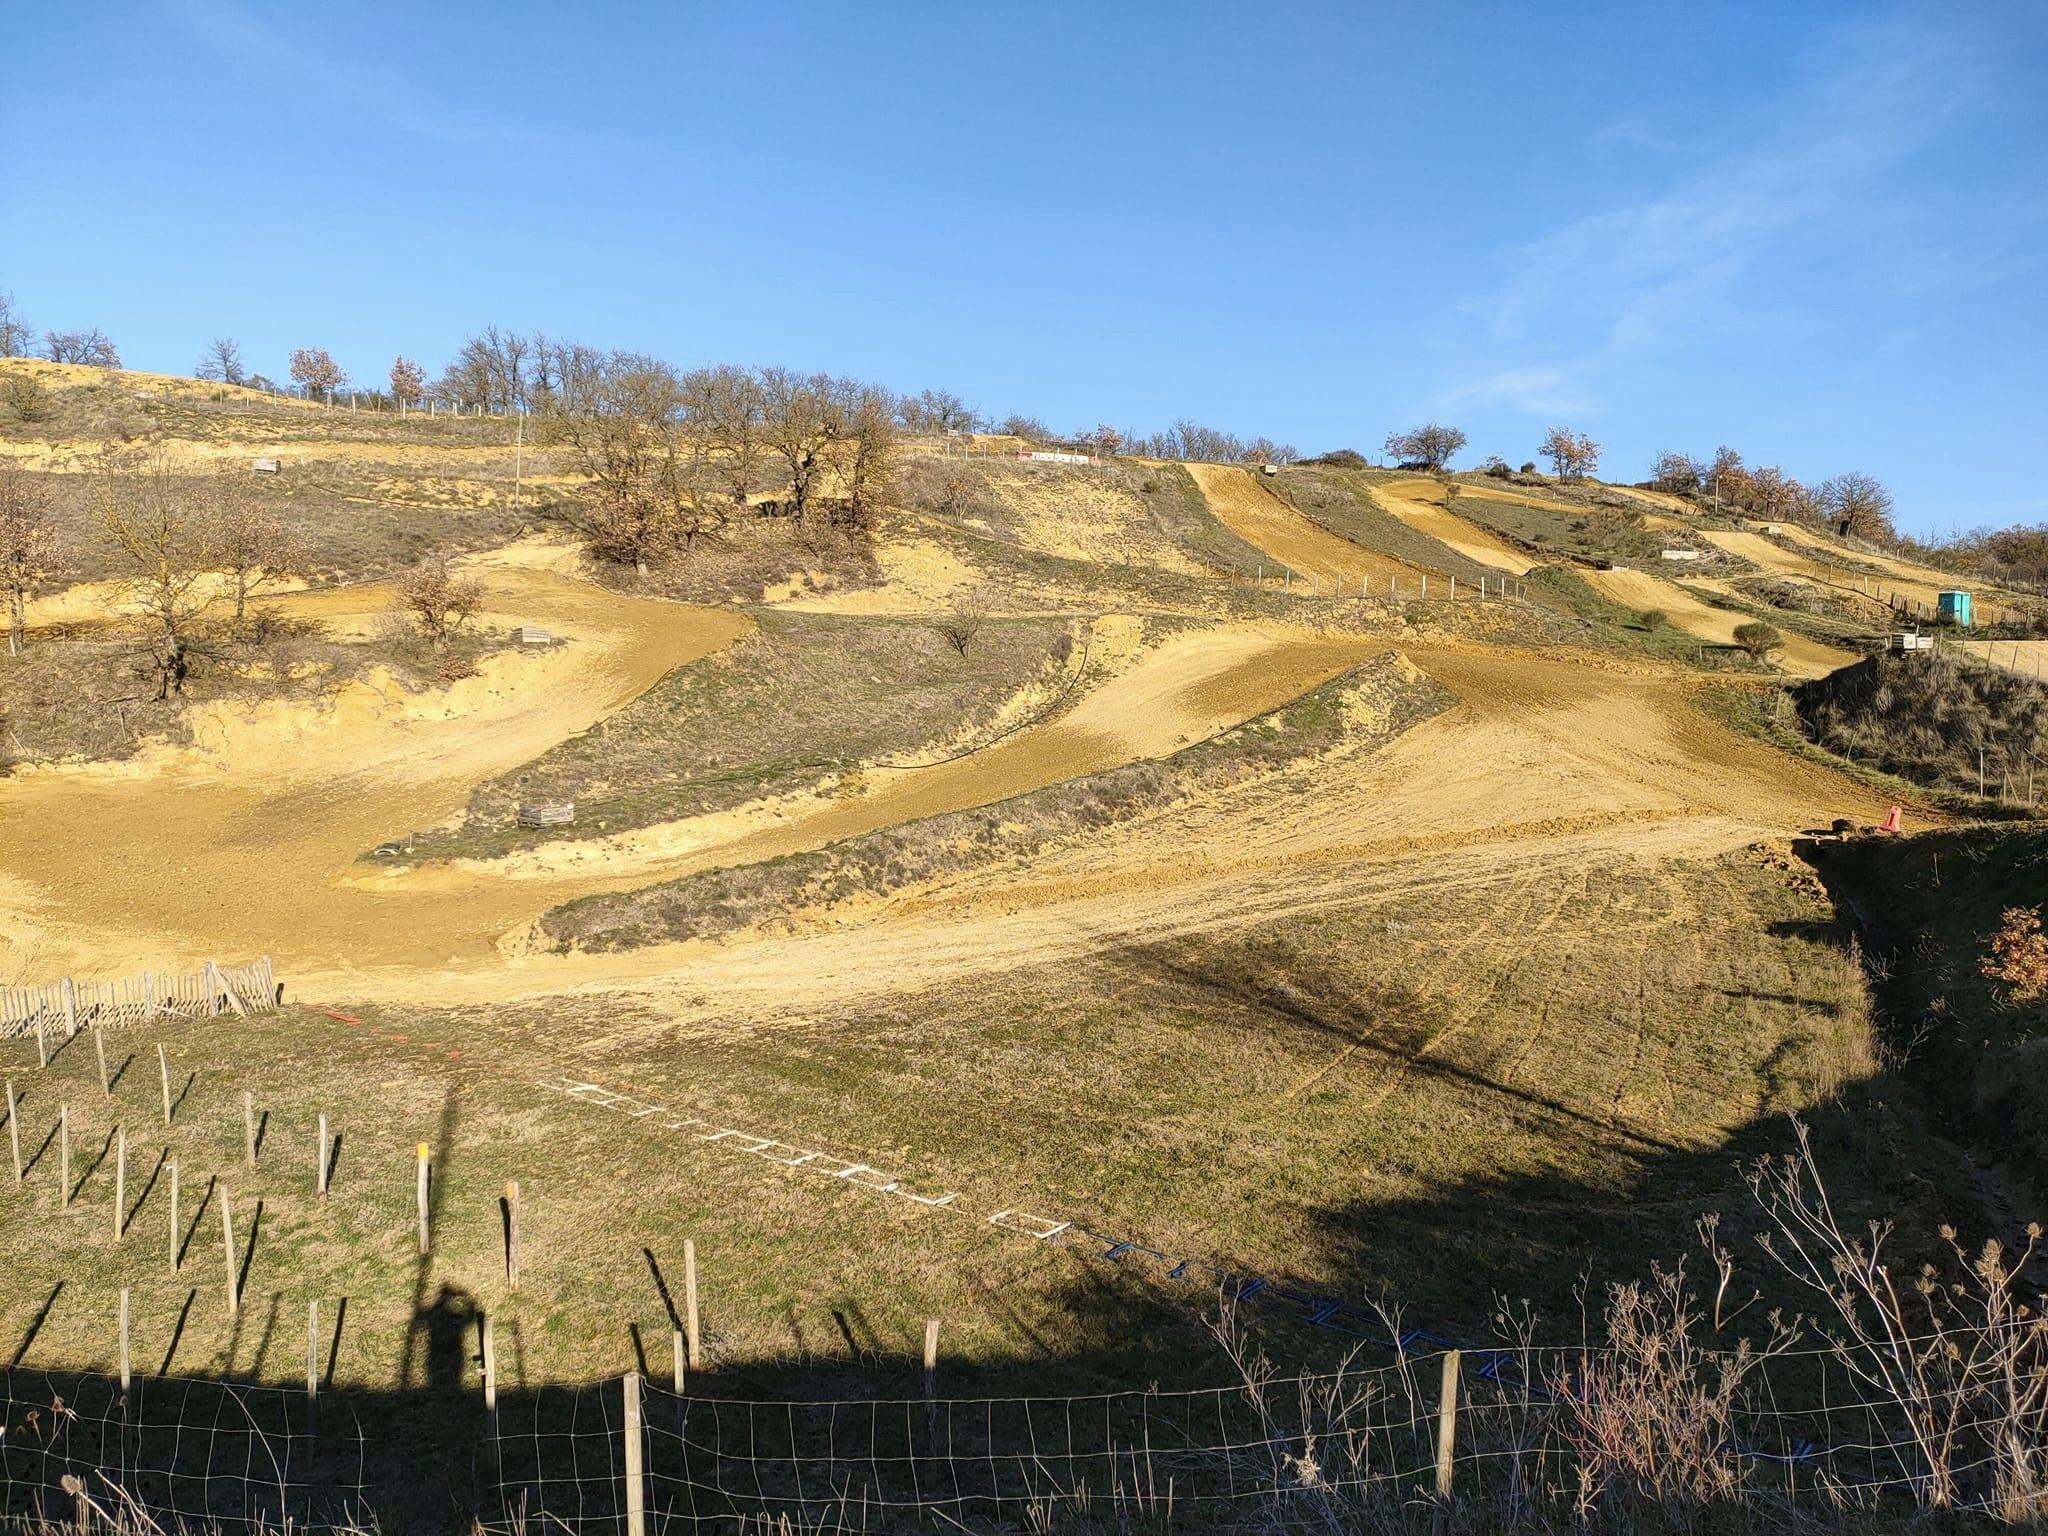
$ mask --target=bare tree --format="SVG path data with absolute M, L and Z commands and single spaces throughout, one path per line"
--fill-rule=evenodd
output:
M 56 567 L 60 553 L 56 532 L 49 520 L 51 500 L 48 488 L 10 460 L 0 460 L 0 585 L 4 585 L 9 600 L 9 654 L 19 655 L 25 641 L 26 601 Z
M 1099 423 L 1092 433 L 1088 434 L 1087 441 L 1092 450 L 1099 455 L 1106 458 L 1116 456 L 1126 443 L 1125 434 L 1109 423 Z
M 764 415 L 764 437 L 771 451 L 781 459 L 790 485 L 789 512 L 801 524 L 815 493 L 819 472 L 826 463 L 828 450 L 838 435 L 841 420 L 832 403 L 832 380 L 824 374 L 803 375 L 779 367 L 762 369 L 756 376 L 761 392 Z
M 1818 490 L 1818 503 L 1841 534 L 1881 543 L 1896 542 L 1896 532 L 1892 522 L 1893 500 L 1887 488 L 1872 476 L 1854 471 L 1837 475 L 1824 482 Z
M 1018 438 L 1028 443 L 1042 444 L 1054 441 L 1055 435 L 1047 424 L 1039 418 L 1019 413 L 1012 413 L 1001 421 L 998 427 L 1000 433 Z
M 1588 436 L 1574 433 L 1566 428 L 1553 426 L 1546 434 L 1539 451 L 1552 462 L 1555 474 L 1559 479 L 1568 480 L 1584 478 L 1597 468 L 1601 447 Z
M 88 330 L 63 332 L 51 331 L 45 333 L 45 351 L 50 361 L 85 365 L 118 370 L 122 365 L 117 349 L 109 337 L 96 327 Z
M 0 357 L 26 357 L 34 343 L 33 330 L 21 312 L 13 294 L 0 290 Z
M 691 375 L 686 389 L 693 398 L 701 429 L 712 440 L 712 471 L 722 482 L 735 515 L 746 513 L 760 465 L 770 450 L 766 437 L 766 401 L 760 383 L 745 369 L 731 365 L 719 365 Z
M 438 651 L 482 605 L 485 591 L 480 580 L 456 575 L 444 558 L 429 560 L 401 577 L 395 588 L 396 607 L 410 617 Z
M 195 370 L 196 378 L 238 385 L 245 383 L 245 368 L 238 345 L 231 337 L 216 337 L 208 343 Z
M 642 355 L 619 353 L 606 359 L 594 376 L 581 381 L 574 409 L 550 408 L 541 422 L 547 439 L 592 483 L 592 493 L 576 514 L 588 551 L 597 559 L 632 564 L 643 576 L 652 562 L 721 529 L 728 519 L 727 488 L 718 477 L 710 439 L 692 415 L 693 393 L 670 365 Z
M 1705 470 L 1698 460 L 1678 451 L 1668 450 L 1658 455 L 1651 466 L 1651 482 L 1656 489 L 1679 494 L 1697 494 L 1704 479 Z
M 957 593 L 950 602 L 947 614 L 937 623 L 938 633 L 964 659 L 987 620 L 993 605 L 991 593 L 984 587 L 976 586 Z
M 94 479 L 100 525 L 122 571 L 120 582 L 129 606 L 135 610 L 141 640 L 155 679 L 157 700 L 182 691 L 200 635 L 202 618 L 214 599 L 212 527 L 200 506 L 177 481 L 160 447 L 139 462 L 106 455 Z
M 435 387 L 437 396 L 451 404 L 499 415 L 528 407 L 528 361 L 536 351 L 536 342 L 513 332 L 503 332 L 493 326 L 465 341 Z
M 244 627 L 248 600 L 304 572 L 305 550 L 301 540 L 289 527 L 260 504 L 250 487 L 240 479 L 224 473 L 199 489 L 199 495 L 211 524 L 210 537 L 216 567 L 224 574 L 233 602 L 233 623 L 238 632 Z
M 1384 445 L 1387 454 L 1405 467 L 1413 466 L 1432 471 L 1442 470 L 1454 456 L 1466 446 L 1467 438 L 1462 430 L 1432 422 L 1388 435 Z
M 840 380 L 834 390 L 834 409 L 838 419 L 836 431 L 846 444 L 842 467 L 845 487 L 844 514 L 836 520 L 856 532 L 871 532 L 882 498 L 888 493 L 900 446 L 895 399 L 886 389 L 873 385 Z
M 1783 649 L 1784 636 L 1774 625 L 1761 621 L 1750 621 L 1737 626 L 1733 632 L 1734 643 L 1757 661 L 1766 661 L 1772 653 Z
M 956 395 L 949 391 L 927 389 L 914 396 L 906 396 L 898 403 L 902 424 L 912 432 L 945 434 L 969 432 L 973 429 L 977 415 Z
M 423 397 L 425 382 L 424 371 L 419 364 L 401 354 L 394 359 L 389 372 L 389 388 L 393 401 L 404 411 L 417 407 Z
M 347 374 L 324 348 L 304 348 L 293 351 L 289 361 L 290 377 L 308 392 L 331 404 L 336 393 L 347 383 Z

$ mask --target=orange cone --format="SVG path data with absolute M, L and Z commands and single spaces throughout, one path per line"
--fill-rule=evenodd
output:
M 1888 816 L 1878 829 L 1890 833 L 1900 833 L 1902 829 L 1902 807 L 1894 803 Z

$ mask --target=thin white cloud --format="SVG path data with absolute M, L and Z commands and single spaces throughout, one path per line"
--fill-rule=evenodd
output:
M 388 73 L 365 68 L 330 54 L 316 56 L 286 38 L 235 0 L 166 0 L 168 11 L 202 41 L 247 75 L 291 88 L 417 136 L 457 146 L 540 142 L 549 136 L 537 130 L 430 103 L 395 84 Z
M 1533 365 L 1498 370 L 1447 391 L 1439 402 L 1444 409 L 1462 406 L 1502 406 L 1536 415 L 1574 416 L 1599 414 L 1602 404 L 1562 369 L 1553 366 Z
M 1565 332 L 1580 337 L 1588 361 L 1667 346 L 1721 306 L 1746 278 L 1795 242 L 1842 240 L 1849 214 L 1869 209 L 1888 174 L 1961 99 L 1970 66 L 1948 38 L 1933 40 L 1908 21 L 1889 21 L 1834 38 L 1823 70 L 1799 82 L 1779 103 L 1754 115 L 1771 127 L 1750 145 L 1699 164 L 1654 196 L 1578 218 L 1543 236 L 1501 252 L 1501 281 L 1469 305 L 1499 344 Z

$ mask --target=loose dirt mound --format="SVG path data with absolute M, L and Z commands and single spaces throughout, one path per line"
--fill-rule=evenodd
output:
M 1375 484 L 1370 489 L 1375 502 L 1409 526 L 1485 566 L 1521 576 L 1533 568 L 1534 562 L 1523 552 L 1449 510 L 1445 485 L 1435 480 L 1421 476 Z
M 1659 608 L 1682 630 L 1715 644 L 1733 646 L 1735 628 L 1750 621 L 1748 616 L 1715 607 L 1697 598 L 1677 585 L 1645 572 L 1615 569 L 1582 571 L 1583 579 L 1613 601 L 1640 611 Z M 1795 675 L 1818 677 L 1858 660 L 1853 654 L 1786 631 L 1780 665 Z
M 1414 568 L 1380 556 L 1315 524 L 1260 485 L 1252 472 L 1235 466 L 1189 463 L 1183 466 L 1194 480 L 1213 513 L 1233 533 L 1297 574 L 1325 582 L 1340 580 L 1352 584 L 1398 578 L 1413 582 Z

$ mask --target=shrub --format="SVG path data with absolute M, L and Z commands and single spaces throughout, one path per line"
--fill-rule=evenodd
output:
M 1750 621 L 1737 627 L 1733 637 L 1736 645 L 1758 660 L 1765 660 L 1770 654 L 1783 648 L 1785 636 L 1774 626 L 1761 621 Z
M 1519 473 L 1526 475 L 1534 474 L 1538 468 L 1534 461 L 1525 461 L 1520 467 Z
M 2013 907 L 2004 911 L 2002 929 L 1991 939 L 1991 953 L 1981 962 L 1980 972 L 1988 978 L 2004 983 L 2013 1001 L 2025 1003 L 2048 997 L 2048 933 L 2044 935 L 2041 908 Z
M 1484 474 L 1497 479 L 1510 479 L 1513 471 L 1503 458 L 1496 454 L 1488 457 L 1481 467 Z
M 1664 610 L 1652 608 L 1643 611 L 1639 616 L 1639 622 L 1646 631 L 1654 632 L 1664 627 L 1668 622 L 1668 615 Z
M 1304 461 L 1309 465 L 1356 469 L 1368 468 L 1369 464 L 1365 457 L 1354 450 L 1341 448 Z
M 38 422 L 47 418 L 50 407 L 49 394 L 32 374 L 11 374 L 0 385 L 0 397 L 18 420 L 24 423 Z

